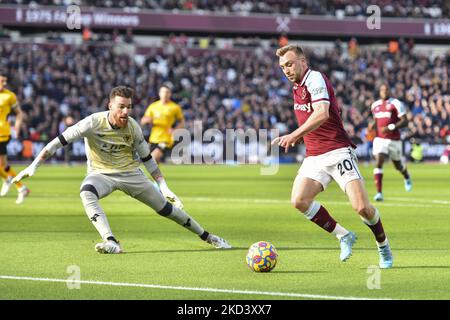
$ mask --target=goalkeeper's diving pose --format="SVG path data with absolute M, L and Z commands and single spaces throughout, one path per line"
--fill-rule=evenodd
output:
M 139 124 L 129 116 L 132 107 L 133 89 L 123 86 L 112 88 L 109 98 L 108 111 L 94 113 L 68 128 L 59 136 L 47 144 L 31 164 L 14 178 L 14 183 L 33 175 L 40 164 L 55 153 L 57 149 L 66 145 L 78 139 L 84 138 L 86 151 L 88 173 L 81 185 L 80 196 L 86 213 L 104 241 L 95 245 L 95 250 L 100 253 L 122 253 L 122 247 L 112 232 L 105 214 L 98 201 L 116 190 L 120 190 L 150 207 L 161 215 L 174 221 L 196 234 L 203 240 L 217 248 L 231 248 L 230 244 L 225 240 L 206 231 L 191 217 L 182 209 L 183 205 L 179 199 L 168 187 L 158 166 L 151 156 L 149 146 L 145 140 Z M 158 185 L 160 190 L 150 181 L 139 167 L 141 161 Z

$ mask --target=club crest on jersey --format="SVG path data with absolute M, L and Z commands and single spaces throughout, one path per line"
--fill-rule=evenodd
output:
M 307 88 L 303 88 L 301 95 L 301 99 L 305 99 L 307 94 L 306 89 Z
M 130 135 L 126 134 L 128 135 L 123 136 L 124 141 L 127 143 L 129 143 L 131 140 L 131 135 Z

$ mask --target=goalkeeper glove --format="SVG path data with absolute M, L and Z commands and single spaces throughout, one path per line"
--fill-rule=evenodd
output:
M 28 177 L 30 177 L 34 175 L 38 166 L 34 161 L 33 163 L 23 170 L 12 179 L 12 183 L 16 183 Z
M 180 209 L 184 208 L 183 207 L 183 204 L 179 198 L 169 189 L 164 179 L 161 179 L 157 181 L 159 188 L 164 197 L 174 206 Z

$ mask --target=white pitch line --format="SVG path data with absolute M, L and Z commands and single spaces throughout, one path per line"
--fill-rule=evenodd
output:
M 182 199 L 203 202 L 211 202 L 244 203 L 256 203 L 279 204 L 290 204 L 290 200 L 270 199 L 264 199 L 234 198 L 208 197 L 182 197 Z M 376 206 L 395 207 L 421 207 L 426 208 L 433 207 L 450 208 L 445 204 L 450 204 L 449 202 L 442 200 L 424 200 L 429 204 L 419 204 L 412 202 L 415 200 L 407 200 L 404 198 L 400 201 L 410 202 L 408 203 L 389 203 L 391 202 L 376 203 Z M 342 205 L 346 205 L 350 206 L 350 203 L 347 201 L 332 201 L 324 200 L 323 203 L 325 204 Z M 401 198 L 388 198 L 394 200 Z
M 11 280 L 36 281 L 45 282 L 54 282 L 76 284 L 104 285 L 107 286 L 130 287 L 146 288 L 191 291 L 197 291 L 217 293 L 252 295 L 279 296 L 282 297 L 308 298 L 315 299 L 344 300 L 392 300 L 389 298 L 379 298 L 335 296 L 329 295 L 303 294 L 299 293 L 277 292 L 271 292 L 251 290 L 239 290 L 231 289 L 209 288 L 176 286 L 163 285 L 145 284 L 129 283 L 107 282 L 100 281 L 80 280 L 57 279 L 53 278 L 43 278 L 25 277 L 0 275 L 0 279 Z
M 396 201 L 411 202 L 433 203 L 438 204 L 445 204 L 450 205 L 450 201 L 444 200 L 425 199 L 410 198 L 394 197 L 390 197 L 388 198 Z

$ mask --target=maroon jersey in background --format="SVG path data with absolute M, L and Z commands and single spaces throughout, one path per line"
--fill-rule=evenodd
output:
M 406 112 L 404 106 L 398 99 L 390 98 L 388 100 L 382 101 L 381 99 L 376 101 L 372 104 L 371 109 L 372 113 L 377 124 L 377 137 L 394 140 L 400 140 L 400 131 L 397 129 L 386 133 L 382 133 L 382 128 L 388 126 L 389 124 L 393 124 L 397 123 L 400 119 Z
M 304 136 L 304 142 L 306 146 L 306 156 L 314 156 L 326 153 L 333 150 L 345 147 L 356 147 L 351 141 L 343 126 L 340 109 L 335 98 L 334 91 L 328 78 L 320 72 L 307 69 L 299 83 L 295 83 L 293 87 L 294 103 L 294 108 L 299 127 L 311 116 L 313 111 L 312 104 L 316 102 L 327 101 L 330 103 L 329 112 L 329 119 L 318 128 Z

